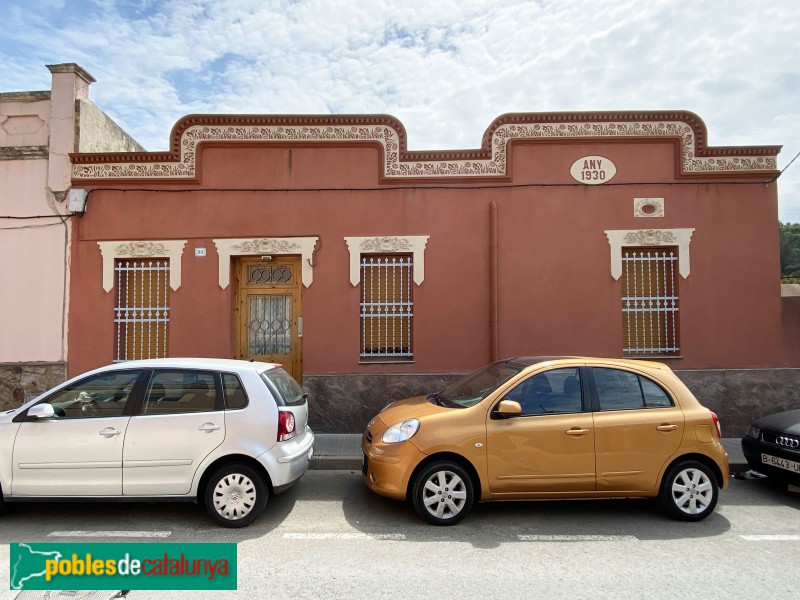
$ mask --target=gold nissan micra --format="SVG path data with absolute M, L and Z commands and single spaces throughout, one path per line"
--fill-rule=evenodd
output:
M 454 525 L 467 515 L 475 501 L 570 498 L 658 497 L 666 512 L 680 520 L 699 521 L 713 512 L 720 490 L 728 485 L 728 459 L 720 440 L 718 416 L 701 405 L 667 365 L 653 362 L 576 357 L 521 357 L 488 364 L 438 393 L 392 402 L 370 421 L 362 439 L 364 482 L 377 494 L 396 499 L 410 499 L 419 515 L 434 525 Z

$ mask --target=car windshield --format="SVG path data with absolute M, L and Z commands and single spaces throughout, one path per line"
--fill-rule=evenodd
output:
M 432 395 L 432 399 L 442 406 L 457 408 L 468 408 L 480 402 L 500 386 L 520 372 L 525 366 L 512 364 L 508 362 L 496 362 L 485 366 L 467 375 L 444 390 Z

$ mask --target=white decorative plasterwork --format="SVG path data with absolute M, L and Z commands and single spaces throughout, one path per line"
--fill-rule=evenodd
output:
M 389 253 L 411 253 L 413 257 L 413 281 L 419 286 L 424 280 L 424 253 L 429 236 L 372 236 L 370 237 L 345 237 L 344 239 L 348 247 L 350 258 L 350 282 L 354 287 L 360 283 L 360 260 L 361 254 L 376 253 L 384 254 Z
M 603 140 L 647 138 L 666 138 L 679 140 L 679 164 L 681 172 L 691 174 L 733 173 L 752 171 L 774 171 L 777 167 L 776 156 L 766 148 L 762 153 L 744 152 L 728 152 L 723 155 L 697 156 L 697 136 L 688 116 L 682 121 L 679 114 L 663 114 L 676 118 L 659 120 L 660 113 L 650 118 L 616 120 L 612 116 L 598 120 L 590 115 L 581 121 L 581 115 L 539 122 L 536 115 L 505 118 L 492 130 L 488 143 L 488 152 L 479 151 L 427 153 L 401 157 L 402 148 L 399 124 L 369 123 L 368 115 L 357 122 L 301 123 L 269 123 L 269 117 L 246 123 L 237 123 L 233 117 L 222 116 L 211 120 L 220 122 L 190 124 L 182 129 L 178 140 L 178 157 L 171 157 L 162 153 L 149 160 L 146 154 L 139 154 L 129 162 L 73 161 L 73 180 L 129 179 L 138 180 L 153 178 L 178 180 L 197 179 L 198 146 L 202 143 L 289 143 L 310 144 L 371 143 L 379 145 L 382 151 L 383 178 L 395 180 L 429 178 L 480 177 L 508 177 L 508 148 L 510 142 L 562 139 L 586 139 Z M 325 120 L 311 116 L 308 121 Z M 471 158 L 464 158 L 462 154 L 472 154 Z
M 227 288 L 230 283 L 230 260 L 232 256 L 267 255 L 302 255 L 302 281 L 305 287 L 309 287 L 313 281 L 313 253 L 319 237 L 292 237 L 290 238 L 274 238 L 214 239 L 219 258 L 219 284 L 222 289 Z
M 690 275 L 690 255 L 689 248 L 694 228 L 681 228 L 675 229 L 623 230 L 604 230 L 610 244 L 611 258 L 611 275 L 616 281 L 622 276 L 622 247 L 663 246 L 678 246 L 678 253 L 679 273 L 685 279 Z
M 97 242 L 102 255 L 103 289 L 108 293 L 114 288 L 114 260 L 130 258 L 168 258 L 170 262 L 170 286 L 173 291 L 177 290 L 181 284 L 181 258 L 187 240 L 167 240 L 165 241 L 117 241 Z
M 665 213 L 664 206 L 664 198 L 634 198 L 634 216 L 637 217 L 647 218 L 664 217 Z

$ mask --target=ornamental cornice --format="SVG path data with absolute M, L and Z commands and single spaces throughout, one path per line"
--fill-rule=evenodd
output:
M 633 246 L 656 246 L 667 245 L 676 243 L 676 236 L 672 231 L 666 230 L 643 230 L 639 231 L 632 231 L 627 233 L 624 238 L 624 245 Z
M 677 246 L 678 252 L 679 273 L 685 280 L 691 273 L 690 250 L 690 244 L 696 228 L 676 228 L 674 229 L 621 230 L 605 230 L 610 248 L 610 261 L 611 275 L 616 281 L 622 276 L 622 247 L 663 246 Z
M 115 259 L 140 258 L 168 258 L 170 267 L 169 277 L 171 289 L 177 291 L 181 285 L 182 273 L 181 259 L 187 240 L 172 240 L 154 241 L 131 240 L 127 241 L 107 241 L 97 242 L 102 256 L 103 286 L 104 292 L 110 292 L 114 286 L 114 263 Z
M 412 241 L 406 238 L 385 236 L 381 237 L 371 238 L 362 240 L 360 246 L 361 251 L 366 253 L 399 252 L 412 252 L 414 248 Z
M 508 114 L 497 117 L 485 132 L 480 149 L 430 152 L 407 151 L 405 127 L 396 118 L 386 115 L 191 115 L 183 118 L 174 127 L 171 136 L 171 151 L 156 153 L 72 154 L 74 182 L 98 180 L 171 180 L 176 182 L 197 180 L 197 157 L 200 144 L 251 143 L 294 145 L 333 145 L 368 144 L 378 146 L 382 154 L 382 180 L 404 180 L 448 178 L 506 178 L 510 176 L 508 156 L 513 143 L 571 140 L 619 141 L 663 139 L 677 142 L 680 176 L 689 176 L 774 174 L 777 169 L 776 157 L 781 146 L 735 147 L 708 147 L 706 127 L 697 115 L 686 111 L 669 112 L 520 113 Z
M 163 243 L 151 242 L 143 242 L 129 242 L 121 244 L 114 248 L 115 257 L 157 257 L 168 256 L 169 252 Z
M 301 255 L 301 276 L 304 287 L 309 287 L 313 282 L 313 254 L 319 238 L 314 236 L 312 237 L 271 238 L 221 238 L 213 240 L 217 250 L 219 261 L 219 276 L 218 281 L 221 288 L 226 289 L 230 283 L 230 275 L 231 257 L 238 256 L 261 255 Z
M 303 247 L 298 243 L 290 241 L 275 239 L 266 238 L 262 239 L 255 239 L 231 245 L 231 248 L 243 255 L 267 253 L 278 254 L 289 254 L 295 250 L 299 250 Z
M 350 267 L 349 272 L 351 285 L 355 286 L 360 283 L 361 273 L 360 264 L 361 254 L 411 253 L 413 265 L 413 279 L 416 285 L 421 285 L 424 280 L 425 263 L 424 254 L 430 236 L 426 235 L 418 236 L 387 236 L 365 237 L 344 237 L 345 242 L 348 248 L 350 259 Z

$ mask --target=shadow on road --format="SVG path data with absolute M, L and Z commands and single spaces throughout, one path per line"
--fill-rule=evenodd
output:
M 262 515 L 250 526 L 240 529 L 230 529 L 217 526 L 206 513 L 203 507 L 193 503 L 175 502 L 130 503 L 126 502 L 39 502 L 4 503 L 0 512 L 0 543 L 24 542 L 75 542 L 96 540 L 102 538 L 52 537 L 48 534 L 55 532 L 86 531 L 138 531 L 147 532 L 170 531 L 169 542 L 209 541 L 209 536 L 220 542 L 238 542 L 262 537 L 281 525 L 291 512 L 297 499 L 297 485 L 280 494 L 271 496 Z M 126 538 L 130 541 L 165 541 L 160 538 Z M 121 538 L 103 538 L 103 541 L 117 541 Z
M 717 512 L 698 523 L 687 523 L 671 519 L 664 514 L 655 500 L 642 499 L 494 502 L 477 504 L 467 518 L 459 524 L 451 527 L 438 527 L 427 524 L 417 515 L 410 503 L 386 499 L 371 492 L 362 482 L 360 472 L 341 472 L 339 485 L 331 486 L 331 493 L 339 493 L 345 518 L 353 528 L 369 535 L 390 536 L 401 533 L 406 541 L 460 541 L 481 548 L 490 548 L 506 543 L 519 541 L 519 535 L 554 536 L 572 535 L 633 536 L 641 540 L 665 540 L 702 538 L 722 535 L 731 529 L 730 522 Z

